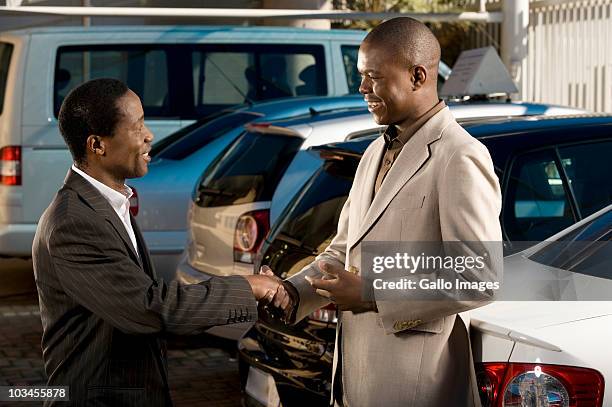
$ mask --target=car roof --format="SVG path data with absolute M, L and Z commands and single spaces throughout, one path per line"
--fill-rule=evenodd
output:
M 473 137 L 480 138 L 502 137 L 518 133 L 532 133 L 563 129 L 565 134 L 571 130 L 578 127 L 592 126 L 599 127 L 609 127 L 612 131 L 612 115 L 602 114 L 576 114 L 578 115 L 554 116 L 544 116 L 540 115 L 532 116 L 524 116 L 478 119 L 467 119 L 462 121 L 462 125 Z
M 355 116 L 365 116 L 369 115 L 367 108 L 362 103 L 362 106 L 356 107 L 347 107 L 318 112 L 292 117 L 288 119 L 272 120 L 269 123 L 275 126 L 292 128 L 293 130 L 297 130 L 300 126 L 305 124 L 310 125 L 315 125 L 321 122 L 330 121 Z
M 283 114 L 292 110 L 302 110 L 309 107 L 312 115 L 322 111 L 334 109 L 348 104 L 352 106 L 359 106 L 365 108 L 362 95 L 353 95 L 335 96 L 314 96 L 292 97 L 277 99 L 255 103 L 250 106 L 240 105 L 234 112 L 250 112 L 259 113 L 263 115 L 268 115 L 282 110 Z M 225 110 L 231 112 L 233 110 Z
M 576 115 L 583 115 L 582 110 L 565 107 L 540 104 L 529 104 L 518 102 L 481 101 L 477 103 L 453 103 L 449 104 L 451 111 L 460 123 L 473 125 L 478 124 L 493 123 L 497 125 L 505 122 L 522 121 L 529 115 L 537 120 L 541 118 L 548 118 L 552 116 L 542 114 L 553 108 L 552 112 L 564 114 L 570 113 L 573 115 L 568 117 L 577 117 Z M 302 125 L 306 124 L 312 127 L 333 125 L 347 117 L 359 115 L 370 116 L 364 105 L 363 108 L 340 109 L 319 115 L 303 115 L 277 121 L 271 121 L 275 126 L 292 127 L 299 132 Z M 377 127 L 373 124 L 371 129 L 363 128 L 364 133 Z M 353 100 L 359 105 L 359 96 Z M 583 117 L 596 117 L 591 115 Z
M 297 27 L 241 26 L 192 25 L 176 25 L 172 26 L 162 25 L 107 25 L 103 26 L 91 26 L 87 27 L 77 26 L 66 26 L 52 27 L 48 26 L 27 28 L 5 32 L 14 35 L 23 35 L 74 34 L 86 32 L 95 33 L 163 33 L 167 35 L 177 34 L 192 33 L 204 35 L 216 32 L 253 34 L 251 33 L 265 33 L 283 35 L 294 33 L 299 33 L 300 35 L 334 37 L 364 37 L 367 32 L 360 30 L 336 29 L 313 29 Z
M 564 115 L 588 113 L 586 110 L 571 107 L 545 104 L 510 101 L 501 101 L 493 99 L 491 100 L 465 101 L 461 102 L 451 101 L 447 102 L 453 113 L 456 118 L 476 117 L 511 116 L 544 115 L 550 116 L 553 115 Z
M 245 122 L 263 123 L 275 123 L 275 120 L 287 120 L 299 117 L 301 122 L 319 115 L 326 117 L 331 112 L 343 112 L 350 108 L 364 109 L 364 103 L 362 97 L 358 95 L 347 95 L 334 97 L 324 96 L 283 98 L 254 104 L 250 106 L 240 105 L 222 110 L 205 117 L 179 130 L 166 138 L 156 142 L 153 146 L 153 156 L 163 155 L 167 158 L 173 158 L 175 154 L 182 155 L 186 147 L 180 147 L 189 145 L 193 148 L 198 149 L 198 143 L 193 144 L 191 140 L 202 140 L 202 132 L 217 133 L 221 130 L 223 131 L 217 135 L 242 128 Z M 252 117 L 249 119 L 241 119 L 244 115 Z
M 573 129 L 588 127 L 596 127 L 607 131 L 612 138 L 612 115 L 584 114 L 567 116 L 528 116 L 506 117 L 490 117 L 458 120 L 460 124 L 473 136 L 479 139 L 496 138 L 501 138 L 519 134 L 533 134 L 541 132 L 547 132 L 564 129 L 557 134 L 561 137 L 567 134 L 572 134 Z M 347 141 L 327 144 L 323 146 L 311 147 L 315 149 L 335 150 L 339 153 L 345 152 L 364 152 L 368 145 L 380 135 L 376 134 L 362 137 Z

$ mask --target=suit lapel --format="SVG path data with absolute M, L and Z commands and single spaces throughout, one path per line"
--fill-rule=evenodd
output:
M 385 178 L 378 192 L 372 201 L 373 189 L 378 170 L 378 164 L 384 150 L 384 140 L 381 139 L 381 146 L 377 146 L 377 155 L 373 155 L 370 165 L 365 175 L 364 186 L 370 189 L 367 209 L 364 214 L 363 207 L 361 213 L 363 220 L 358 232 L 349 242 L 349 249 L 359 242 L 381 216 L 393 199 L 407 182 L 418 172 L 429 159 L 431 155 L 430 145 L 440 139 L 443 130 L 454 119 L 447 106 L 428 121 L 413 135 L 402 149 L 395 162 Z M 366 195 L 369 191 L 363 191 L 362 197 Z M 361 205 L 366 205 L 366 199 Z
M 360 188 L 355 196 L 360 197 L 359 202 L 359 212 L 360 226 L 363 226 L 363 222 L 370 207 L 372 202 L 377 171 L 382 157 L 384 153 L 385 143 L 383 137 L 378 137 L 373 143 L 373 151 L 371 155 L 364 174 L 365 174 L 363 182 L 359 183 L 356 187 Z
M 151 262 L 148 249 L 145 242 L 141 232 L 134 217 L 130 213 L 130 218 L 131 224 L 135 234 L 140 253 L 141 265 L 147 274 L 155 280 L 157 276 Z
M 70 169 L 64 182 L 66 186 L 74 190 L 89 206 L 106 219 L 113 227 L 119 235 L 128 249 L 133 260 L 142 267 L 142 264 L 134 249 L 130 238 L 122 222 L 107 200 L 97 189 L 81 176 Z

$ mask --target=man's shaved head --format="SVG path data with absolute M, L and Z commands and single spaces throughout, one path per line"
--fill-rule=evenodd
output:
M 408 126 L 438 103 L 437 87 L 438 67 L 441 52 L 439 43 L 431 31 L 423 23 L 411 18 L 401 17 L 389 20 L 377 26 L 366 37 L 359 48 L 357 67 L 362 78 L 359 90 L 368 104 L 368 108 L 378 124 L 395 125 L 400 131 Z
M 439 42 L 427 26 L 419 21 L 409 17 L 398 17 L 386 21 L 375 27 L 364 39 L 363 44 L 366 45 L 380 47 L 385 47 L 389 52 L 394 53 L 400 63 L 404 64 L 408 67 L 415 65 L 422 65 L 429 69 L 433 70 L 433 77 L 437 78 L 437 69 L 441 55 L 441 50 Z

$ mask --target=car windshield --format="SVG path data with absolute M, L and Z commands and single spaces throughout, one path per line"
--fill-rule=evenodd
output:
M 609 209 L 597 217 L 564 235 L 558 240 L 547 245 L 533 254 L 529 258 L 536 262 L 557 268 L 605 278 L 612 278 L 612 245 L 610 241 L 612 237 L 612 206 Z
M 204 175 L 196 192 L 195 201 L 198 206 L 211 207 L 234 205 L 271 200 L 274 191 L 284 172 L 304 141 L 302 137 L 246 131 L 236 139 Z
M 222 115 L 211 121 L 198 122 L 191 125 L 174 133 L 153 146 L 151 155 L 155 158 L 160 158 L 172 160 L 182 160 L 229 131 L 257 118 L 262 115 L 252 112 L 236 112 Z
M 359 160 L 359 154 L 336 154 L 331 151 L 322 150 L 318 152 L 323 160 L 320 168 L 296 196 L 281 216 L 272 235 L 275 239 L 284 241 L 312 253 L 314 255 L 325 249 L 335 234 L 340 213 L 343 206 L 348 196 Z

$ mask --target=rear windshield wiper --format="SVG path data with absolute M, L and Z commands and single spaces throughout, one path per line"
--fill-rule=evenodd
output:
M 200 197 L 204 195 L 220 197 L 225 197 L 232 198 L 237 196 L 237 194 L 229 192 L 226 192 L 223 190 L 212 188 L 200 188 L 198 192 Z
M 276 240 L 290 244 L 296 249 L 301 249 L 304 253 L 312 255 L 316 255 L 318 254 L 316 249 L 312 247 L 306 245 L 300 240 L 283 233 L 279 233 L 275 238 Z

